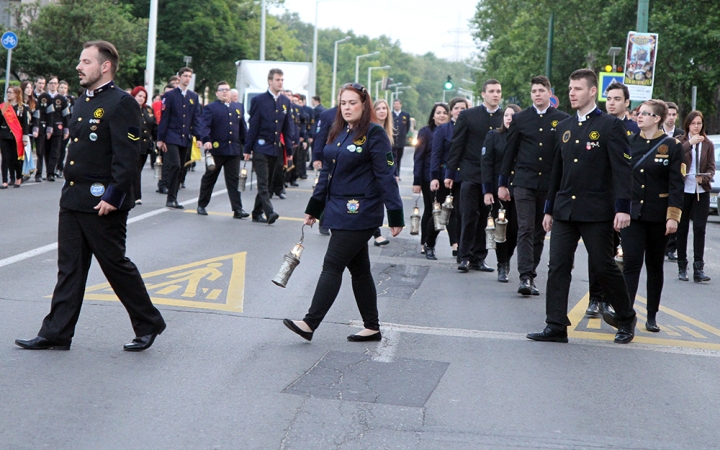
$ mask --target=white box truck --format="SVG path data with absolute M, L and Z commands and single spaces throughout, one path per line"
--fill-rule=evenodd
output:
M 249 116 L 252 100 L 255 96 L 265 93 L 268 89 L 267 75 L 272 68 L 280 68 L 284 74 L 284 89 L 307 96 L 314 95 L 315 89 L 315 81 L 311 79 L 312 69 L 312 63 L 304 62 L 267 61 L 247 60 L 241 60 L 236 62 L 237 68 L 236 88 L 239 92 L 239 100 L 244 104 L 246 121 L 249 121 Z M 306 103 L 311 104 L 309 97 Z

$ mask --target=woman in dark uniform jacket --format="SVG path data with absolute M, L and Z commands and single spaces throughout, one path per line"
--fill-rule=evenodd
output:
M 686 167 L 686 176 L 684 182 L 684 199 L 682 208 L 683 214 L 677 233 L 677 240 L 679 279 L 688 282 L 687 271 L 687 244 L 689 229 L 689 221 L 693 221 L 693 278 L 695 282 L 703 282 L 711 280 L 704 272 L 704 253 L 706 226 L 709 213 L 709 194 L 715 173 L 715 156 L 713 143 L 706 136 L 704 117 L 700 111 L 693 111 L 688 114 L 684 122 L 685 135 L 680 138 L 683 150 L 683 161 Z
M 681 171 L 682 149 L 679 141 L 666 135 L 661 128 L 666 118 L 668 109 L 666 103 L 660 100 L 648 100 L 639 107 L 638 124 L 641 131 L 629 138 L 632 159 L 631 164 L 633 168 L 633 189 L 630 225 L 620 231 L 624 254 L 624 264 L 623 273 L 631 299 L 634 303 L 644 259 L 647 273 L 647 313 L 646 330 L 653 332 L 660 332 L 655 318 L 659 308 L 664 279 L 663 270 L 665 251 L 669 235 L 676 232 L 682 214 L 681 210 L 683 198 L 683 179 Z
M 447 189 L 441 181 L 448 177 L 445 173 L 448 158 L 452 142 L 452 138 L 456 121 L 460 113 L 469 107 L 467 99 L 463 97 L 455 97 L 449 103 L 450 121 L 436 128 L 433 138 L 430 172 L 431 178 L 430 191 L 438 191 L 438 198 L 444 199 L 448 194 L 453 194 L 453 208 L 447 225 L 447 229 L 453 256 L 457 256 L 457 251 L 460 235 L 460 189 L 462 182 L 460 173 L 456 174 L 452 189 Z
M 449 118 L 449 110 L 447 105 L 443 103 L 438 103 L 433 106 L 427 125 L 419 130 L 414 155 L 414 178 L 412 190 L 416 194 L 422 193 L 424 209 L 421 221 L 421 243 L 427 259 L 436 260 L 434 249 L 439 231 L 435 230 L 432 214 L 432 206 L 434 195 L 430 188 L 431 179 L 431 155 L 433 139 L 433 134 L 437 126 L 447 123 Z M 445 198 L 441 197 L 437 200 L 442 203 Z
M 137 86 L 132 90 L 131 94 L 137 101 L 140 107 L 142 115 L 141 130 L 141 146 L 139 158 L 137 175 L 134 186 L 135 192 L 135 205 L 142 205 L 141 178 L 141 172 L 146 162 L 149 154 L 151 158 L 151 164 L 154 153 L 155 143 L 157 136 L 157 123 L 151 106 L 147 105 L 147 92 L 143 86 Z
M 380 341 L 376 288 L 372 277 L 367 242 L 377 227 L 383 224 L 385 205 L 392 236 L 397 236 L 404 226 L 402 203 L 395 177 L 395 163 L 389 139 L 384 129 L 374 122 L 372 101 L 363 85 L 352 83 L 341 87 L 339 109 L 322 153 L 323 161 L 319 181 L 306 208 L 305 224 L 312 226 L 322 214 L 324 226 L 332 232 L 321 273 L 309 311 L 302 321 L 283 320 L 284 324 L 292 331 L 309 341 L 337 297 L 345 268 L 350 270 L 354 295 L 366 329 L 347 337 L 351 341 Z
M 2 162 L 2 182 L 1 189 L 7 189 L 8 185 L 8 180 L 12 184 L 14 188 L 19 188 L 22 182 L 22 172 L 23 160 L 19 159 L 21 156 L 26 157 L 32 157 L 32 155 L 26 155 L 24 142 L 27 138 L 29 122 L 29 114 L 27 106 L 23 104 L 23 99 L 22 90 L 16 86 L 10 86 L 7 90 L 7 101 L 2 104 L 2 108 L 0 116 L 0 150 Z M 19 137 L 14 134 L 8 120 L 15 123 Z M 10 119 L 5 119 L 7 115 Z M 13 120 L 14 116 L 18 120 Z
M 504 113 L 503 126 L 498 130 L 492 130 L 487 134 L 483 147 L 481 164 L 482 184 L 485 205 L 492 206 L 492 215 L 496 220 L 501 203 L 495 202 L 495 198 L 498 194 L 498 183 L 504 156 L 508 129 L 514 114 L 521 111 L 520 107 L 514 104 L 510 104 L 505 109 Z M 498 282 L 508 282 L 508 273 L 510 269 L 510 261 L 516 248 L 518 227 L 516 211 L 512 196 L 513 186 L 510 182 L 511 200 L 502 204 L 506 212 L 506 217 L 508 221 L 505 243 L 496 243 L 496 255 L 498 266 Z

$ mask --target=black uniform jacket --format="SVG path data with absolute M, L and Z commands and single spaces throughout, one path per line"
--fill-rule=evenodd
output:
M 247 138 L 244 150 L 245 155 L 256 152 L 271 156 L 282 156 L 282 150 L 280 146 L 280 133 L 285 136 L 289 156 L 292 145 L 289 141 L 293 140 L 294 133 L 291 109 L 292 105 L 289 99 L 283 95 L 279 95 L 276 101 L 269 91 L 255 97 L 251 103 L 250 115 Z
M 392 227 L 404 226 L 403 207 L 395 177 L 394 159 L 389 139 L 384 129 L 379 125 L 372 123 L 366 135 L 356 137 L 354 131 L 345 128 L 334 141 L 326 145 L 323 151 L 323 164 L 318 183 L 308 204 L 305 212 L 317 218 L 323 215 L 323 226 L 330 229 L 357 230 L 376 228 L 382 226 L 384 215 L 383 204 L 388 210 L 388 224 Z
M 493 130 L 487 134 L 482 151 L 482 184 L 483 194 L 490 193 L 497 197 L 499 175 L 502 166 L 506 148 L 508 131 L 501 133 L 497 130 Z M 514 172 L 511 172 L 509 187 L 512 194 L 513 184 L 513 176 Z
M 183 147 L 190 147 L 192 144 L 192 137 L 200 138 L 200 134 L 198 129 L 201 110 L 199 99 L 197 94 L 193 91 L 187 90 L 186 95 L 182 96 L 182 90 L 178 87 L 162 95 L 162 119 L 159 124 L 158 131 L 158 140 L 166 143 Z
M 217 99 L 203 108 L 201 119 L 201 126 L 202 142 L 212 142 L 212 148 L 209 152 L 215 156 L 242 156 L 247 132 L 246 124 L 244 118 L 244 109 L 242 104 L 237 102 L 231 102 L 227 105 Z
M 433 142 L 434 130 L 431 130 L 429 126 L 425 126 L 419 130 L 417 138 L 417 145 L 415 146 L 413 171 L 414 171 L 413 185 L 421 186 L 424 183 L 428 183 L 432 181 L 431 174 L 431 161 Z
M 130 210 L 134 205 L 133 183 L 136 175 L 141 143 L 140 123 L 141 119 L 141 111 L 136 100 L 130 95 L 110 82 L 94 91 L 92 98 L 84 94 L 78 98 L 70 122 L 70 140 L 67 151 L 67 160 L 64 171 L 65 180 L 60 201 L 60 207 L 81 212 L 98 213 L 93 209 L 101 199 L 121 210 Z
M 157 121 L 151 106 L 146 104 L 141 107 L 141 132 L 142 142 L 140 150 L 141 154 L 152 153 L 154 146 L 153 142 L 157 140 Z
M 621 120 L 605 113 L 596 108 L 585 116 L 586 120 L 579 122 L 577 114 L 562 121 L 557 127 L 557 135 L 556 152 L 548 194 L 544 210 L 545 214 L 551 214 L 555 220 L 586 222 L 612 221 L 617 212 L 631 213 L 632 184 L 631 157 L 625 126 Z
M 333 107 L 322 112 L 318 117 L 315 135 L 315 142 L 313 146 L 312 157 L 313 162 L 323 160 L 323 150 L 326 144 L 329 132 L 335 119 L 338 107 Z
M 488 132 L 500 128 L 503 122 L 503 110 L 499 108 L 493 112 L 489 112 L 483 104 L 479 106 L 463 110 L 460 114 L 455 125 L 451 149 L 447 165 L 446 175 L 454 175 L 460 169 L 463 181 L 481 184 L 481 164 L 483 143 Z
M 648 139 L 641 133 L 629 137 L 632 158 L 633 176 L 632 219 L 653 222 L 664 222 L 668 219 L 680 220 L 683 203 L 684 180 L 681 172 L 682 154 L 682 146 L 678 140 L 668 137 L 660 130 L 655 137 Z M 657 148 L 636 167 L 635 166 L 645 155 L 651 149 L 657 145 L 660 141 L 664 141 Z
M 393 148 L 404 148 L 408 131 L 409 131 L 411 124 L 410 119 L 410 115 L 402 110 L 398 115 L 393 111 L 390 113 L 392 114 L 394 130 L 393 137 Z
M 44 129 L 44 133 L 52 133 L 53 136 L 62 136 L 66 127 L 67 129 L 70 110 L 67 100 L 65 97 L 57 93 L 53 96 L 45 92 L 38 97 L 39 106 L 38 108 L 39 120 L 42 125 L 41 128 Z
M 442 182 L 444 178 L 450 178 L 446 173 L 447 163 L 452 143 L 452 138 L 455 125 L 455 119 L 450 121 L 437 127 L 433 135 L 431 163 L 431 180 L 437 180 Z M 461 178 L 457 169 L 453 175 L 455 183 L 461 182 Z
M 304 111 L 307 118 L 306 131 L 306 137 L 309 139 L 314 137 L 315 127 L 315 112 L 313 108 L 306 105 L 302 107 Z
M 554 158 L 556 139 L 556 130 L 559 123 L 568 117 L 567 114 L 550 106 L 543 114 L 538 113 L 534 106 L 532 106 L 514 115 L 508 130 L 507 144 L 503 162 L 498 181 L 500 186 L 508 187 L 510 174 L 514 171 L 513 185 L 542 191 L 548 191 Z

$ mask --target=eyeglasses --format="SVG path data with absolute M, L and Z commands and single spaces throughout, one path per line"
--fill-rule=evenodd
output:
M 218 87 L 217 92 L 226 92 L 230 91 L 230 88 L 219 88 Z
M 347 83 L 340 88 L 342 89 L 352 88 L 359 91 L 364 95 L 368 94 L 367 93 L 366 88 L 362 85 L 358 83 Z
M 658 115 L 653 113 L 651 113 L 647 111 L 640 111 L 638 114 L 642 116 L 647 116 L 658 117 Z

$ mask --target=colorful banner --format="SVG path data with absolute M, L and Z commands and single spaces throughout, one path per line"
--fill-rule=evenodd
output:
M 643 101 L 651 99 L 653 90 L 655 75 L 655 66 L 657 59 L 658 34 L 654 33 L 639 33 L 634 31 L 630 31 L 627 38 L 624 83 L 628 88 L 630 92 L 630 99 L 633 101 Z

